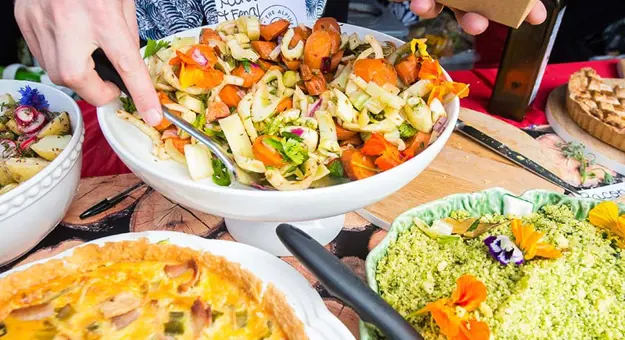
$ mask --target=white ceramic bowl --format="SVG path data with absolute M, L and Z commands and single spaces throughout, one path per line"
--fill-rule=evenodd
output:
M 10 80 L 0 80 L 0 94 L 9 93 L 16 99 L 21 97 L 18 90 L 27 85 L 37 89 L 46 97 L 52 111 L 67 111 L 70 117 L 73 135 L 67 148 L 63 150 L 59 156 L 37 175 L 0 197 L 0 265 L 5 264 L 30 250 L 50 232 L 61 220 L 67 211 L 77 190 L 80 177 L 82 161 L 82 145 L 84 138 L 84 129 L 81 111 L 73 99 L 59 90 L 45 85 L 30 82 Z
M 306 333 L 311 340 L 323 339 L 330 340 L 354 339 L 348 328 L 328 310 L 318 293 L 311 287 L 306 279 L 287 263 L 261 250 L 239 243 L 220 240 L 209 240 L 196 236 L 176 232 L 160 231 L 150 231 L 138 233 L 127 233 L 103 238 L 86 243 L 102 245 L 108 242 L 116 242 L 146 238 L 152 243 L 167 240 L 171 244 L 196 250 L 209 252 L 215 255 L 222 256 L 233 262 L 238 263 L 262 280 L 265 285 L 271 282 L 282 292 L 286 295 L 287 299 L 299 318 L 304 323 Z M 20 266 L 0 275 L 0 278 L 14 272 L 23 270 L 32 265 L 55 259 L 63 258 L 72 254 L 74 247 L 53 257 Z
M 323 244 L 330 242 L 340 231 L 343 225 L 343 214 L 359 209 L 379 201 L 405 186 L 424 170 L 441 150 L 452 133 L 459 114 L 459 100 L 456 98 L 445 106 L 449 116 L 447 127 L 439 138 L 423 152 L 409 161 L 397 167 L 366 179 L 329 187 L 289 192 L 240 190 L 215 185 L 210 178 L 196 182 L 191 179 L 186 168 L 175 161 L 159 161 L 152 154 L 152 145 L 150 139 L 131 124 L 116 116 L 115 111 L 121 107 L 119 100 L 98 108 L 98 119 L 104 136 L 122 161 L 139 177 L 154 189 L 181 205 L 226 218 L 227 227 L 236 240 L 250 244 L 278 255 L 285 255 L 289 252 L 282 246 L 272 230 L 277 226 L 277 222 L 292 222 L 309 221 L 295 224 Z M 342 32 L 351 33 L 356 32 L 362 37 L 369 33 L 381 41 L 391 41 L 400 46 L 403 42 L 384 34 L 364 28 L 342 23 Z M 174 37 L 198 37 L 201 27 L 173 35 L 164 40 L 170 40 Z M 316 219 L 331 218 L 321 221 Z

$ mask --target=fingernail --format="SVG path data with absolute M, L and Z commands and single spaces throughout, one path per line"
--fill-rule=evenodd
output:
M 162 117 L 162 112 L 156 109 L 150 109 L 145 112 L 142 116 L 146 122 L 147 123 L 152 126 L 158 125 L 161 121 L 163 116 Z

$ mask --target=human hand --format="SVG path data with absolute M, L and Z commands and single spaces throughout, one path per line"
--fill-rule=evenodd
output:
M 458 22 L 465 32 L 472 35 L 477 35 L 483 33 L 487 28 L 489 23 L 488 19 L 483 16 L 476 13 L 468 13 L 451 8 L 454 12 Z M 432 0 L 411 0 L 410 8 L 415 13 L 424 19 L 429 19 L 434 18 L 439 15 L 444 6 Z M 526 21 L 534 25 L 541 24 L 546 18 L 546 9 L 541 1 L 537 1 L 535 7 L 531 10 L 526 18 Z
M 103 82 L 94 69 L 94 62 L 91 55 L 98 47 L 102 48 L 121 76 L 133 99 L 139 113 L 148 124 L 157 125 L 162 119 L 162 113 L 158 98 L 153 86 L 146 66 L 139 52 L 138 25 L 136 19 L 134 0 L 16 0 L 14 12 L 17 22 L 31 51 L 55 84 L 70 87 L 89 103 L 98 106 L 106 104 L 119 96 L 120 90 L 110 82 Z

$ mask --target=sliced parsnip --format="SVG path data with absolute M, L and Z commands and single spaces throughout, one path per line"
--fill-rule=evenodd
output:
M 66 147 L 69 143 L 72 137 L 71 135 L 57 136 L 53 135 L 49 135 L 41 139 L 35 143 L 31 145 L 31 149 L 37 153 L 38 155 L 47 160 L 50 161 L 54 160 Z
M 211 157 L 210 153 L 208 149 L 205 145 L 199 144 L 188 144 L 184 146 L 184 155 L 186 159 L 187 167 L 191 177 L 194 181 L 198 181 L 208 177 L 212 176 L 213 172 L 211 161 Z

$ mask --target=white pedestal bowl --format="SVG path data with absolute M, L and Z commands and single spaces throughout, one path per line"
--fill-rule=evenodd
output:
M 235 239 L 280 256 L 290 254 L 280 242 L 274 232 L 278 224 L 286 222 L 293 224 L 302 229 L 323 244 L 329 243 L 340 231 L 343 226 L 344 214 L 367 206 L 383 199 L 406 185 L 425 169 L 442 149 L 452 133 L 459 114 L 459 101 L 457 97 L 445 106 L 449 117 L 446 127 L 438 139 L 419 155 L 395 168 L 366 179 L 330 187 L 288 192 L 242 190 L 217 186 L 210 179 L 194 182 L 190 177 L 186 168 L 172 160 L 166 161 L 157 160 L 152 154 L 152 145 L 149 138 L 128 122 L 116 116 L 115 111 L 121 107 L 121 103 L 117 101 L 98 108 L 98 119 L 104 136 L 122 161 L 139 177 L 150 186 L 168 198 L 184 206 L 215 215 L 224 217 L 228 230 Z M 384 34 L 344 23 L 341 30 L 348 33 L 357 32 L 362 38 L 366 34 L 371 34 L 381 41 L 391 41 L 399 45 L 403 42 Z M 196 37 L 201 32 L 199 28 L 168 37 Z

